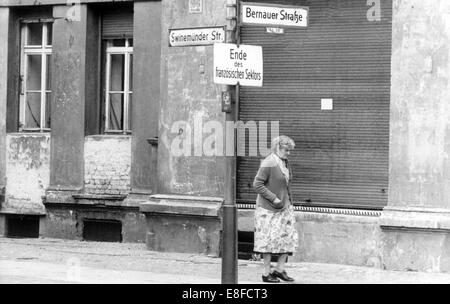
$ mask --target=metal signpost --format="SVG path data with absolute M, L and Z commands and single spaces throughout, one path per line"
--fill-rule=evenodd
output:
M 214 82 L 220 84 L 224 85 L 222 96 L 222 109 L 226 114 L 226 122 L 231 122 L 235 123 L 237 114 L 236 103 L 237 85 L 262 86 L 263 79 L 262 50 L 261 46 L 237 45 L 236 32 L 237 21 L 236 18 L 238 9 L 236 0 L 227 0 L 227 20 L 226 43 L 214 43 Z M 238 282 L 237 269 L 237 257 L 238 252 L 237 247 L 238 243 L 237 236 L 237 208 L 235 199 L 236 189 L 236 153 L 232 154 L 234 155 L 225 157 L 225 191 L 223 209 L 222 266 L 222 284 L 235 284 Z M 236 136 L 233 136 L 234 144 L 234 152 L 236 151 Z
M 214 83 L 227 85 L 222 93 L 222 109 L 226 114 L 226 122 L 233 121 L 233 126 L 236 119 L 237 110 L 233 110 L 233 103 L 236 99 L 236 90 L 234 85 L 262 86 L 263 75 L 262 49 L 260 46 L 238 45 L 231 43 L 216 43 L 214 46 Z M 236 136 L 233 136 L 234 143 L 228 143 L 233 144 L 234 152 L 232 156 L 227 155 L 225 159 L 226 164 L 225 185 L 225 198 L 223 208 L 223 232 L 222 255 L 222 283 L 228 284 L 232 283 L 237 284 L 237 209 L 235 200 L 236 184 Z
M 238 284 L 238 270 L 237 225 L 237 209 L 235 201 L 236 163 L 235 156 L 225 156 L 225 185 L 224 202 L 222 210 L 223 221 L 222 250 L 222 284 Z M 236 43 L 237 11 L 237 0 L 226 0 L 227 9 L 226 42 L 231 43 Z M 233 104 L 235 100 L 236 89 L 232 86 L 227 85 L 223 87 L 222 100 L 222 108 L 226 115 L 226 122 L 231 121 L 235 122 L 235 110 L 233 110 Z
M 236 86 L 263 86 L 263 55 L 261 46 L 245 45 L 239 45 L 236 37 L 239 33 L 238 25 L 267 26 L 267 33 L 284 34 L 284 27 L 307 28 L 310 8 L 306 7 L 241 2 L 237 6 L 237 0 L 227 0 L 227 10 L 226 43 L 214 43 L 214 83 L 223 84 L 222 99 L 222 111 L 226 113 L 226 121 L 235 124 L 237 116 L 237 108 L 236 104 L 237 94 Z M 225 156 L 225 191 L 223 209 L 222 271 L 222 284 L 234 284 L 238 283 L 237 272 L 237 208 L 235 199 L 236 189 L 236 152 L 234 156 Z M 236 150 L 236 136 L 233 136 L 234 142 L 234 153 Z

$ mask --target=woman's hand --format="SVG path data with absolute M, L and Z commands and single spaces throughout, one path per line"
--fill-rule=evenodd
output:
M 283 204 L 281 200 L 277 197 L 276 197 L 274 201 L 273 200 L 272 204 L 275 209 L 281 209 L 283 206 Z

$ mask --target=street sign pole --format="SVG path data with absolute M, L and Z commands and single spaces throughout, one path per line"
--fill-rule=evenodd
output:
M 236 189 L 236 152 L 232 155 L 225 156 L 225 187 L 224 202 L 222 210 L 223 219 L 222 248 L 222 284 L 238 284 L 238 267 L 237 213 L 237 208 L 235 199 Z M 227 12 L 226 43 L 236 43 L 237 11 L 237 0 L 227 0 L 226 5 Z M 226 112 L 226 122 L 231 122 L 235 123 L 237 112 L 234 106 L 236 103 L 236 91 L 235 86 L 225 85 L 224 90 L 231 99 L 231 105 Z M 234 153 L 236 150 L 236 136 L 233 136 L 234 143 L 226 143 L 234 145 Z M 232 131 L 235 132 L 235 127 Z

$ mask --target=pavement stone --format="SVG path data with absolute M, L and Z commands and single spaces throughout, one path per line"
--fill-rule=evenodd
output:
M 165 284 L 220 284 L 221 278 L 221 259 L 201 254 L 155 252 L 147 250 L 145 244 L 126 243 L 90 242 L 74 240 L 52 239 L 43 238 L 35 239 L 24 239 L 0 238 L 0 284 L 21 283 L 25 284 L 34 283 L 90 283 L 127 284 L 131 283 L 146 284 L 160 283 Z M 302 284 L 450 284 L 450 273 L 435 273 L 390 271 L 374 268 L 344 265 L 313 263 L 287 263 L 287 272 L 296 279 L 295 283 Z M 264 284 L 261 280 L 262 261 L 256 261 L 238 260 L 238 279 L 241 284 L 249 283 Z

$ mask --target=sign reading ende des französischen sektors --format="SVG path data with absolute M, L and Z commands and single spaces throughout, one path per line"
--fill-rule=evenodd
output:
M 189 46 L 210 45 L 217 42 L 225 42 L 225 27 L 208 27 L 204 28 L 196 28 L 174 29 L 169 29 L 169 44 L 171 47 L 184 46 Z
M 271 26 L 272 25 L 284 27 L 308 27 L 308 20 L 309 8 L 305 7 L 287 6 L 271 4 L 249 3 L 241 2 L 241 22 L 242 24 Z
M 216 43 L 214 46 L 214 56 L 213 60 L 214 64 L 214 83 L 221 84 L 234 85 L 239 84 L 243 86 L 262 86 L 263 82 L 263 63 L 262 46 L 245 45 L 240 45 L 225 43 Z

